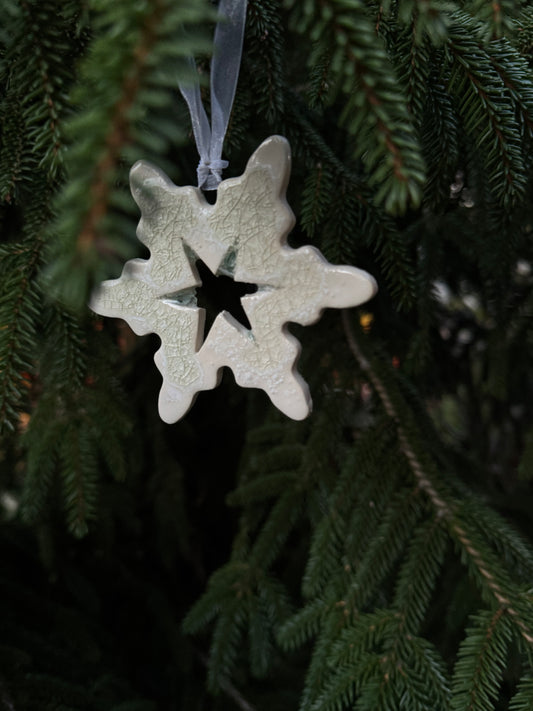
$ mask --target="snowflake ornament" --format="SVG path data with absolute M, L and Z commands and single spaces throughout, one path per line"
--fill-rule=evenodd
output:
M 132 194 L 142 213 L 136 236 L 150 249 L 150 258 L 128 260 L 119 279 L 104 282 L 94 293 L 90 305 L 97 314 L 125 319 L 136 334 L 157 333 L 162 345 L 153 358 L 164 379 L 159 398 L 159 412 L 164 422 L 173 423 L 186 414 L 198 392 L 217 386 L 223 366 L 231 367 L 238 385 L 264 389 L 274 404 L 289 417 L 299 420 L 308 416 L 312 403 L 307 384 L 295 369 L 301 345 L 288 331 L 286 323 L 295 322 L 306 326 L 316 321 L 325 307 L 353 307 L 373 297 L 377 285 L 370 275 L 356 267 L 330 265 L 316 248 L 307 246 L 292 250 L 285 241 L 296 220 L 285 198 L 291 163 L 289 143 L 281 136 L 272 136 L 262 143 L 250 159 L 242 176 L 221 181 L 215 205 L 209 204 L 199 188 L 175 186 L 162 171 L 142 160 L 133 166 L 130 176 Z M 196 305 L 196 288 L 202 284 L 194 263 L 200 258 L 214 274 L 230 275 L 235 281 L 256 284 L 257 291 L 240 299 L 252 329 L 247 329 L 226 311 L 219 313 L 204 341 L 205 311 Z

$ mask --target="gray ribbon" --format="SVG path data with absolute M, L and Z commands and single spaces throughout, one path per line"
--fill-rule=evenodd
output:
M 216 190 L 222 179 L 221 172 L 229 163 L 221 158 L 224 139 L 234 98 L 240 66 L 245 25 L 247 0 L 219 0 L 219 20 L 215 29 L 213 55 L 210 75 L 211 127 L 201 99 L 199 79 L 194 59 L 188 58 L 194 73 L 193 83 L 186 85 L 180 84 L 179 88 L 189 107 L 194 135 L 200 158 L 197 171 L 198 187 L 207 190 Z

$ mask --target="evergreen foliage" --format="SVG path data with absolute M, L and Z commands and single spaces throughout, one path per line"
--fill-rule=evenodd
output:
M 117 273 L 125 259 L 143 253 L 134 233 L 138 214 L 127 188 L 127 170 L 139 158 L 161 165 L 177 184 L 193 184 L 197 159 L 187 111 L 176 85 L 188 79 L 186 57 L 194 53 L 206 77 L 215 10 L 198 0 L 113 1 L 0 0 L 0 515 L 0 708 L 139 711 L 191 710 L 414 711 L 525 711 L 533 709 L 533 528 L 531 516 L 533 467 L 533 210 L 533 11 L 527 2 L 467 0 L 302 0 L 249 0 L 241 74 L 226 141 L 227 175 L 239 175 L 257 144 L 275 132 L 289 137 L 294 167 L 287 197 L 298 218 L 291 244 L 313 243 L 334 263 L 353 263 L 375 274 L 379 296 L 355 312 L 326 313 L 319 325 L 296 331 L 304 346 L 300 367 L 311 384 L 316 409 L 307 421 L 295 423 L 280 416 L 261 393 L 241 390 L 226 376 L 218 390 L 202 394 L 186 419 L 164 426 L 155 412 L 159 380 L 153 364 L 154 339 L 136 339 L 122 323 L 95 318 L 85 306 L 95 282 Z

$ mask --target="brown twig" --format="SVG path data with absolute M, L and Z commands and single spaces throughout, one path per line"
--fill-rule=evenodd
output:
M 102 156 L 95 167 L 91 184 L 89 189 L 91 197 L 91 205 L 77 240 L 79 250 L 86 252 L 90 246 L 98 242 L 98 224 L 107 212 L 110 194 L 109 179 L 109 174 L 116 166 L 120 158 L 121 150 L 130 140 L 130 128 L 129 113 L 139 92 L 146 67 L 146 63 L 156 39 L 156 28 L 160 19 L 161 11 L 160 2 L 154 1 L 155 9 L 144 25 L 139 42 L 133 52 L 133 61 L 131 69 L 125 75 L 119 99 L 114 106 L 109 130 L 105 142 L 105 149 Z

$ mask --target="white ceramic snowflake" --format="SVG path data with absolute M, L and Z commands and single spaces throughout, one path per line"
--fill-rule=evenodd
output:
M 139 336 L 154 332 L 161 338 L 161 347 L 155 355 L 155 362 L 164 377 L 159 399 L 160 415 L 165 422 L 175 422 L 187 412 L 198 392 L 216 387 L 223 366 L 231 367 L 238 385 L 264 389 L 278 409 L 293 419 L 302 419 L 310 413 L 311 403 L 308 386 L 295 369 L 301 345 L 288 331 L 286 323 L 291 322 L 307 325 L 315 322 L 325 307 L 351 307 L 370 299 L 377 289 L 374 279 L 364 271 L 350 266 L 331 266 L 314 247 L 289 248 L 285 240 L 294 223 L 294 216 L 285 198 L 291 163 L 289 143 L 283 137 L 273 136 L 266 140 L 251 157 L 242 176 L 225 180 L 219 185 L 216 204 L 210 205 L 199 188 L 175 186 L 162 171 L 142 160 L 134 165 L 130 175 L 132 193 L 142 213 L 137 232 L 138 238 L 150 249 L 149 260 L 135 259 L 127 262 L 119 279 L 104 282 L 92 297 L 91 307 L 97 314 L 123 318 Z M 213 273 L 229 275 L 236 281 L 257 284 L 257 292 L 243 297 L 241 301 L 252 328 L 247 329 L 225 310 L 218 315 L 205 340 L 203 336 L 205 311 L 196 305 L 195 289 L 201 284 L 195 264 L 200 258 Z

